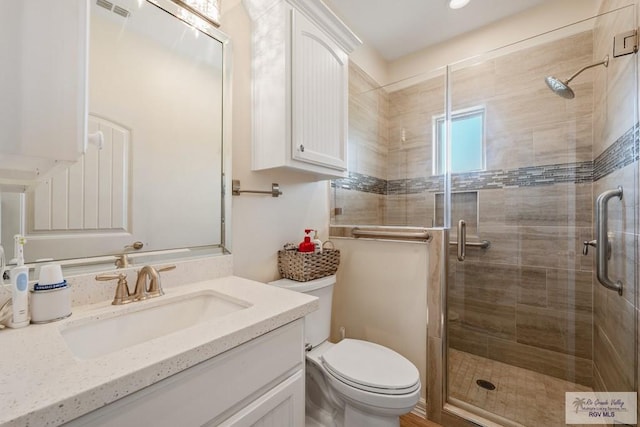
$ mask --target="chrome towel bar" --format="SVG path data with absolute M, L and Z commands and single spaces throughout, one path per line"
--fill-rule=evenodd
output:
M 263 194 L 267 194 L 277 198 L 278 197 L 283 194 L 280 190 L 278 183 L 272 183 L 271 191 L 246 190 L 240 190 L 240 180 L 232 180 L 232 195 L 237 196 L 241 195 L 242 193 Z

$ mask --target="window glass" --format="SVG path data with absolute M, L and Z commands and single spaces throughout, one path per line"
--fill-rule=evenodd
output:
M 457 173 L 484 170 L 484 108 L 475 108 L 469 110 L 461 111 L 452 113 L 451 140 L 451 173 Z M 444 173 L 445 167 L 445 156 L 446 142 L 444 137 L 445 131 L 445 120 L 444 116 L 435 118 L 435 139 L 434 144 L 436 161 L 434 165 L 434 174 L 440 174 Z

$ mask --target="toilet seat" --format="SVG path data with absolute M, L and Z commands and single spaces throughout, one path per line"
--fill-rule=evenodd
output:
M 338 380 L 352 387 L 369 392 L 387 395 L 400 395 L 412 393 L 420 388 L 419 374 L 417 368 L 408 360 L 389 348 L 370 342 L 352 339 L 344 339 L 330 348 L 320 356 L 323 365 L 327 372 Z

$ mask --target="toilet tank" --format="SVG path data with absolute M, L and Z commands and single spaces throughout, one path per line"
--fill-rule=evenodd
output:
M 304 319 L 305 323 L 305 344 L 311 344 L 314 348 L 329 338 L 330 332 L 332 301 L 333 287 L 336 282 L 336 275 L 326 277 L 305 282 L 299 282 L 288 279 L 282 279 L 268 283 L 281 288 L 303 293 L 314 296 L 319 297 L 319 306 L 318 310 L 306 315 Z

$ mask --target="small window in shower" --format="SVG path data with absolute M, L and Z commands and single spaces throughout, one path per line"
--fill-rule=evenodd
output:
M 474 107 L 469 109 L 454 111 L 451 116 L 452 121 L 451 126 L 451 173 L 460 173 L 481 170 L 485 170 L 484 139 L 485 107 Z M 446 150 L 445 129 L 445 115 L 434 117 L 433 122 L 434 148 L 433 167 L 435 176 L 445 173 L 445 156 Z

